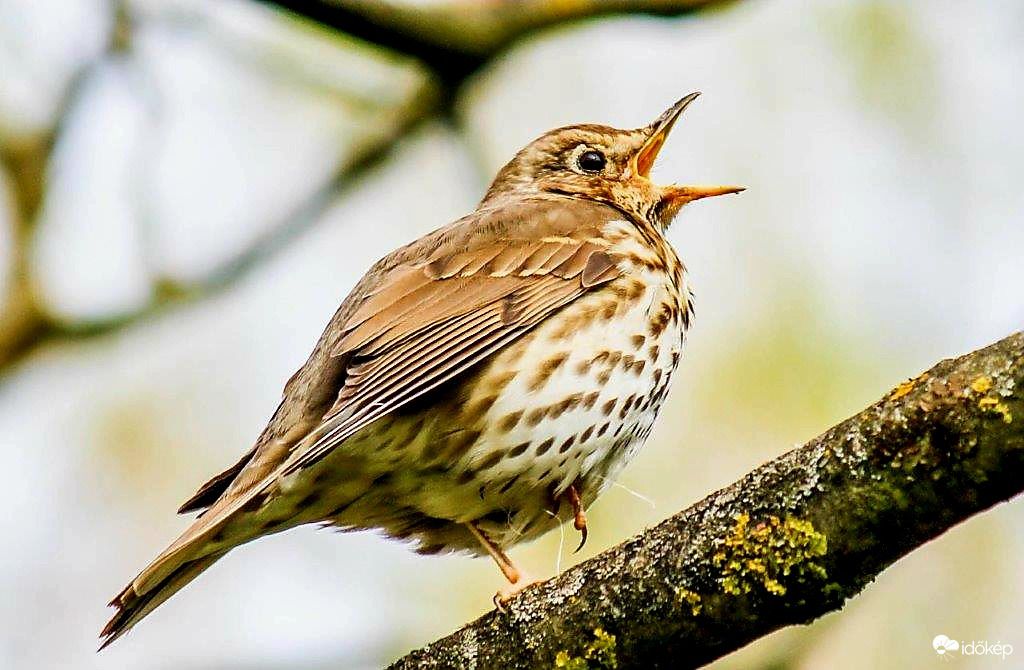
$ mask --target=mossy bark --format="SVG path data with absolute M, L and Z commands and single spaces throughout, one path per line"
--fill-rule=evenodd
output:
M 803 446 L 785 454 L 649 530 L 543 584 L 524 591 L 502 611 L 492 611 L 453 634 L 398 660 L 391 668 L 693 668 L 705 664 L 783 626 L 805 623 L 840 608 L 891 563 L 954 525 L 1024 490 L 1024 333 L 1017 333 L 991 346 L 956 359 L 943 361 L 927 372 L 894 388 L 885 398 Z

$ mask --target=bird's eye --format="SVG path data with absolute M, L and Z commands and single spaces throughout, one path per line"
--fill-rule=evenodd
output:
M 577 166 L 582 170 L 586 172 L 599 172 L 603 170 L 606 164 L 606 158 L 601 152 L 594 150 L 588 150 L 581 153 L 577 159 Z

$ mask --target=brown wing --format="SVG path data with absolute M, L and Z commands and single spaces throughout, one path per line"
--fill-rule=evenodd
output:
M 508 344 L 551 314 L 587 291 L 618 276 L 617 262 L 600 238 L 595 235 L 548 235 L 536 240 L 505 236 L 452 253 L 445 250 L 419 263 L 398 268 L 363 303 L 343 326 L 343 335 L 331 353 L 348 361 L 337 400 L 316 431 L 316 440 L 290 460 L 285 473 L 310 465 L 364 426 L 447 381 Z

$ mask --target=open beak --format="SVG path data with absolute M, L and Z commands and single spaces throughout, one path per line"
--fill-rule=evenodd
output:
M 649 136 L 646 142 L 632 160 L 632 174 L 647 179 L 655 160 L 672 128 L 682 113 L 701 93 L 695 92 L 683 97 L 645 129 Z M 676 207 L 680 207 L 687 202 L 703 198 L 743 191 L 745 187 L 731 186 L 673 186 L 664 187 L 664 198 L 671 200 Z

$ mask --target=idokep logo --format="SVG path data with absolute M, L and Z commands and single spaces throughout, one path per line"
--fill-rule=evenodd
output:
M 944 635 L 938 635 L 933 639 L 932 646 L 937 653 L 944 658 L 949 658 L 953 652 L 956 652 L 959 648 L 959 644 L 956 640 L 952 640 Z
M 999 642 L 991 643 L 984 641 L 958 642 L 944 635 L 937 635 L 932 642 L 933 648 L 937 654 L 945 660 L 953 657 L 958 653 L 967 656 L 998 656 L 1004 659 L 1013 653 L 1012 645 Z

